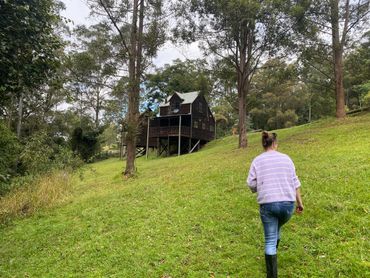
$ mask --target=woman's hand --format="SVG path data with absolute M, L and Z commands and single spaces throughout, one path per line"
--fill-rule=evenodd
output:
M 302 200 L 300 192 L 300 188 L 297 188 L 296 191 L 296 201 L 297 203 L 296 208 L 296 212 L 297 214 L 301 214 L 303 212 L 303 208 L 304 209 Z
M 303 204 L 297 204 L 296 208 L 296 212 L 297 214 L 301 214 L 302 213 L 304 209 Z

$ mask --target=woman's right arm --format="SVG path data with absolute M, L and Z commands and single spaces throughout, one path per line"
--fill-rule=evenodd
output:
M 295 167 L 293 161 L 292 162 L 292 172 L 293 176 L 292 176 L 294 187 L 295 185 L 296 191 L 296 211 L 298 214 L 302 213 L 303 209 L 304 209 L 301 194 L 300 189 L 301 183 L 296 174 Z
M 301 196 L 300 187 L 296 188 L 296 201 L 297 205 L 296 208 L 296 212 L 300 214 L 301 212 L 302 214 L 303 209 L 304 209 L 302 200 Z

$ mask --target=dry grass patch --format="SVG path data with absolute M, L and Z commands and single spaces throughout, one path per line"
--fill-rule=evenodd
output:
M 17 216 L 23 216 L 32 214 L 41 208 L 51 207 L 65 200 L 71 194 L 72 180 L 72 174 L 66 171 L 60 171 L 56 172 L 50 173 L 37 179 L 33 182 L 26 186 L 15 189 L 11 192 L 0 199 L 0 224 L 3 224 Z

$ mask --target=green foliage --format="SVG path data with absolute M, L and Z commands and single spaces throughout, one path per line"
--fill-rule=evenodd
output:
M 22 166 L 28 174 L 36 174 L 44 172 L 50 169 L 51 161 L 52 161 L 53 149 L 50 145 L 50 141 L 48 136 L 45 132 L 36 133 L 36 134 L 30 138 L 28 138 L 26 143 L 23 149 L 21 154 L 20 159 Z
M 354 109 L 359 108 L 367 105 L 365 99 L 367 94 L 370 90 L 370 70 L 369 72 L 370 64 L 370 30 L 363 37 L 362 43 L 351 52 L 345 59 L 345 78 L 344 83 L 347 95 L 348 102 L 347 105 L 350 109 Z
M 70 148 L 66 146 L 62 146 L 58 145 L 56 150 L 54 150 L 53 164 L 53 168 L 57 169 L 58 170 L 68 170 L 75 171 L 79 169 L 83 164 L 83 161 L 78 157 L 80 156 L 76 156 Z
M 112 124 L 107 126 L 99 137 L 99 141 L 100 141 L 102 145 L 109 147 L 116 144 L 117 142 L 117 137 L 118 131 L 116 127 Z
M 41 131 L 28 138 L 24 144 L 20 144 L 13 133 L 7 129 L 4 125 L 0 124 L 0 154 L 1 158 L 0 163 L 0 195 L 4 195 L 14 188 L 21 188 L 33 183 L 41 175 L 54 170 L 60 170 L 75 171 L 82 165 L 82 161 L 77 157 L 73 153 L 69 147 L 60 142 L 59 137 L 52 137 L 45 132 Z
M 353 49 L 354 41 L 358 40 L 367 30 L 368 24 L 370 3 L 368 0 L 350 1 L 330 0 L 332 1 L 315 1 L 293 1 L 290 14 L 294 24 L 292 25 L 294 42 L 292 46 L 295 52 L 302 54 L 303 58 L 316 72 L 322 75 L 321 79 L 330 81 L 330 90 L 335 92 L 337 99 L 336 113 L 338 117 L 345 117 L 345 105 L 349 108 L 354 109 L 361 106 L 360 96 L 357 91 L 350 87 L 350 83 L 360 79 L 363 74 L 367 75 L 368 71 L 368 66 L 361 61 L 355 61 L 357 55 L 350 54 L 351 58 L 346 61 L 343 69 L 342 58 Z M 352 69 L 349 69 L 346 77 L 344 70 L 352 64 Z M 347 96 L 344 95 L 343 88 L 347 89 Z M 329 82 L 324 81 L 319 85 L 324 85 Z M 325 52 L 325 55 L 316 55 Z M 308 51 L 311 55 L 305 55 Z M 329 71 L 327 69 L 330 64 Z
M 111 159 L 91 165 L 94 171 L 87 171 L 83 181 L 74 181 L 73 192 L 65 202 L 49 210 L 44 208 L 28 219 L 19 219 L 0 231 L 1 261 L 0 276 L 22 276 L 26 274 L 31 277 L 56 276 L 78 276 L 105 277 L 109 276 L 128 277 L 265 277 L 263 232 L 255 196 L 246 188 L 245 181 L 249 166 L 253 158 L 262 152 L 259 133 L 249 135 L 249 147 L 245 150 L 236 149 L 237 138 L 231 136 L 211 142 L 199 152 L 184 156 L 148 160 L 141 158 L 137 160 L 139 171 L 135 179 L 121 180 L 122 161 Z M 349 117 L 341 122 L 330 119 L 278 131 L 279 150 L 289 155 L 295 163 L 298 175 L 301 181 L 305 210 L 302 216 L 295 215 L 283 228 L 278 256 L 280 277 L 364 277 L 368 270 L 369 247 L 368 216 L 368 178 L 370 174 L 369 145 L 370 113 L 357 117 Z
M 364 106 L 369 107 L 370 107 L 370 84 L 368 84 L 368 92 L 363 98 L 363 102 Z
M 118 68 L 122 63 L 117 57 L 116 50 L 117 46 L 114 41 L 108 25 L 103 23 L 99 23 L 88 27 L 79 25 L 74 31 L 78 41 L 79 47 L 70 52 L 66 66 L 68 69 L 69 82 L 66 84 L 71 92 L 70 102 L 76 105 L 76 109 L 79 113 L 91 117 L 95 123 L 95 128 L 99 128 L 101 121 L 100 116 L 106 108 L 111 93 L 117 78 L 116 76 Z M 93 111 L 93 113 L 86 113 L 86 111 Z
M 187 93 L 185 92 L 199 91 L 207 98 L 212 88 L 212 81 L 210 71 L 207 67 L 207 62 L 204 60 L 188 60 L 182 61 L 176 58 L 171 65 L 167 64 L 162 68 L 158 69 L 155 74 L 149 74 L 146 83 L 147 91 L 146 96 L 149 106 L 156 101 L 160 101 L 174 92 Z
M 58 52 L 62 46 L 60 38 L 55 34 L 54 29 L 60 20 L 58 14 L 60 7 L 52 0 L 29 1 L 23 0 L 17 1 L 0 1 L 0 8 L 2 15 L 0 19 L 0 94 L 0 104 L 4 103 L 4 100 L 9 99 L 11 93 L 27 92 L 43 85 L 59 65 L 59 57 Z
M 303 86 L 299 82 L 296 64 L 289 65 L 282 61 L 277 59 L 271 59 L 265 63 L 255 76 L 249 99 L 249 110 L 254 129 L 268 129 L 268 130 L 294 126 L 298 123 L 299 117 L 305 117 L 301 110 L 304 111 L 307 100 L 307 96 Z
M 88 130 L 84 130 L 78 126 L 73 132 L 71 139 L 71 147 L 73 151 L 77 154 L 86 162 L 90 162 L 94 160 L 94 156 L 98 154 L 100 150 L 100 143 L 99 139 L 100 131 Z
M 45 132 L 38 132 L 28 139 L 21 152 L 20 159 L 21 166 L 28 175 L 38 175 L 56 169 L 60 170 L 67 169 L 75 170 L 82 165 L 81 160 L 73 154 L 72 150 L 68 146 L 58 145 L 55 141 L 56 138 L 49 137 L 51 136 Z
M 16 169 L 18 156 L 20 151 L 20 145 L 15 135 L 0 121 L 0 158 L 1 156 L 0 163 L 0 196 L 6 191 L 9 184 L 10 177 L 15 173 Z

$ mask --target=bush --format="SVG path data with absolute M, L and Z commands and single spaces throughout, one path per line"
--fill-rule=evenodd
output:
M 0 158 L 1 156 L 0 163 L 0 195 L 4 194 L 8 189 L 10 177 L 15 174 L 17 161 L 20 149 L 20 145 L 16 137 L 5 125 L 0 122 Z
M 297 122 L 298 121 L 298 117 L 295 112 L 294 110 L 289 109 L 284 112 L 278 110 L 275 116 L 270 118 L 269 119 L 267 123 L 268 125 L 268 129 L 277 129 L 290 127 L 294 126 Z
M 370 91 L 364 96 L 363 101 L 363 105 L 367 107 L 370 107 Z
M 58 151 L 57 151 L 53 160 L 53 167 L 57 169 L 67 169 L 76 170 L 83 165 L 83 161 L 77 156 L 76 156 L 70 148 L 61 146 L 58 146 Z
M 52 147 L 50 145 L 50 141 L 46 133 L 42 132 L 39 132 L 28 139 L 23 149 L 21 154 L 20 159 L 22 166 L 28 174 L 38 174 L 46 171 L 51 168 L 52 161 L 52 157 L 54 152 Z
M 45 172 L 55 169 L 65 169 L 70 168 L 74 170 L 82 165 L 82 161 L 77 157 L 73 153 L 68 147 L 61 146 L 56 144 L 46 133 L 40 132 L 29 138 L 21 154 L 20 158 L 21 164 L 25 171 L 30 175 L 38 175 Z
M 87 162 L 89 162 L 93 161 L 95 156 L 99 153 L 101 148 L 99 138 L 99 136 L 101 132 L 97 131 L 83 131 L 83 129 L 79 127 L 74 130 L 71 140 L 71 145 L 72 149 L 76 154 L 80 155 L 83 160 Z

